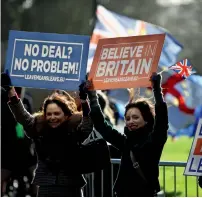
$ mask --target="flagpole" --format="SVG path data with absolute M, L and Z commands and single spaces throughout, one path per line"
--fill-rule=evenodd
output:
M 97 17 L 96 13 L 98 4 L 97 0 L 94 0 L 93 3 L 93 12 L 94 14 L 92 18 L 92 24 L 89 25 L 92 25 L 91 33 L 91 37 L 93 32 L 93 31 L 95 27 L 95 22 L 96 24 Z

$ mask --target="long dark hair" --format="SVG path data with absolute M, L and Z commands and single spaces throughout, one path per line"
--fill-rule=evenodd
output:
M 142 115 L 145 122 L 147 122 L 147 124 L 149 127 L 153 127 L 154 123 L 154 118 L 155 114 L 154 107 L 153 103 L 148 99 L 146 98 L 140 98 L 136 100 L 135 101 L 130 103 L 126 105 L 125 109 L 125 113 L 124 115 L 126 118 L 126 115 L 129 109 L 134 108 L 138 108 L 140 111 Z

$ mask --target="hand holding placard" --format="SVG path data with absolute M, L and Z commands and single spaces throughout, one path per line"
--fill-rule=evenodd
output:
M 6 72 L 2 73 L 1 74 L 1 86 L 7 91 L 9 91 L 11 89 L 12 83 L 7 69 Z

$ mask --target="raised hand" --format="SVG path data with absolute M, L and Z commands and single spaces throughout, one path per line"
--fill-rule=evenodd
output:
M 151 78 L 150 76 L 150 80 L 152 83 L 152 87 L 155 88 L 160 88 L 161 86 L 161 81 L 162 77 L 161 74 L 159 74 L 155 72 L 153 72 Z
M 162 80 L 161 74 L 153 73 L 150 79 L 152 83 L 153 90 L 154 96 L 156 102 L 157 103 L 155 104 L 160 103 L 164 102 L 163 96 L 161 90 L 162 90 L 161 87 L 161 78 Z
M 80 84 L 79 89 L 79 96 L 81 100 L 86 100 L 87 98 L 87 93 L 86 82 L 84 82 Z
M 93 87 L 92 81 L 88 80 L 87 79 L 85 86 L 85 87 L 87 91 L 92 87 Z
M 7 69 L 5 73 L 1 73 L 1 86 L 7 91 L 9 91 L 11 88 L 12 84 L 9 74 Z

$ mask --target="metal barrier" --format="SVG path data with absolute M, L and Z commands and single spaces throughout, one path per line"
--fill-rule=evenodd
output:
M 173 167 L 173 171 L 174 173 L 173 177 L 174 181 L 174 196 L 178 195 L 176 194 L 177 190 L 177 175 L 176 177 L 177 170 L 176 172 L 177 167 L 183 167 L 181 168 L 185 167 L 184 168 L 186 167 L 186 162 L 175 162 L 167 161 L 163 161 L 159 163 L 160 164 L 158 165 L 163 167 L 163 191 L 166 192 L 166 167 Z M 185 182 L 184 190 L 185 194 L 185 197 L 189 196 L 188 195 L 188 188 L 187 177 L 189 176 L 185 176 L 183 175 Z M 198 178 L 196 177 L 195 176 L 196 180 L 196 192 L 195 196 L 198 197 L 199 197 L 199 193 Z
M 84 196 L 89 197 L 113 197 L 113 185 L 116 178 L 118 167 L 120 163 L 120 159 L 111 159 L 111 166 L 107 170 L 101 171 L 98 173 L 94 173 L 86 175 L 85 176 L 87 183 L 86 187 L 84 189 Z M 174 187 L 174 191 L 173 196 L 180 196 L 178 195 L 177 194 L 177 169 L 178 167 L 182 167 L 182 168 L 186 166 L 186 162 L 177 162 L 163 161 L 159 163 L 159 166 L 163 168 L 163 184 L 161 184 L 163 188 L 159 195 L 157 196 L 165 196 L 164 192 L 166 192 L 166 167 L 173 167 L 173 176 L 174 182 L 173 180 Z M 187 176 L 183 176 L 185 180 L 185 185 L 184 189 L 185 197 L 189 196 L 188 195 L 188 191 Z M 194 196 L 198 197 L 199 195 L 199 188 L 197 182 L 197 176 L 196 178 L 196 193 Z M 117 166 L 115 172 L 114 170 L 115 166 Z M 108 177 L 108 179 L 105 179 L 104 176 Z

